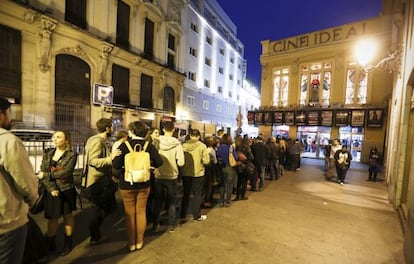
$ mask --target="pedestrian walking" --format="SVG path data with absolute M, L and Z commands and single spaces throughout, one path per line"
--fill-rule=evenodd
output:
M 379 163 L 380 157 L 377 149 L 374 145 L 373 147 L 371 147 L 369 155 L 369 176 L 367 180 L 367 181 L 371 181 L 376 182 L 377 175 L 380 167 Z
M 340 185 L 344 185 L 347 172 L 350 166 L 350 163 L 352 159 L 352 155 L 348 150 L 346 145 L 343 145 L 340 150 L 337 151 L 334 156 L 337 174 L 338 176 L 338 181 L 337 181 Z

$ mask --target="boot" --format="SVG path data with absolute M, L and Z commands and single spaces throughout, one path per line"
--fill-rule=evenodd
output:
M 56 236 L 52 236 L 50 237 L 46 235 L 46 247 L 48 251 L 49 254 L 55 252 L 56 250 L 56 244 L 55 242 Z
M 65 235 L 64 240 L 64 245 L 61 253 L 60 256 L 65 256 L 69 254 L 71 252 L 73 248 L 73 242 L 72 235 L 69 236 Z

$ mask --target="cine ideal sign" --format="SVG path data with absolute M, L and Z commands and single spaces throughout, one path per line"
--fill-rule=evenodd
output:
M 93 104 L 110 105 L 114 104 L 113 103 L 113 86 L 106 85 L 102 84 L 95 83 L 92 90 L 93 94 L 92 98 L 93 100 Z

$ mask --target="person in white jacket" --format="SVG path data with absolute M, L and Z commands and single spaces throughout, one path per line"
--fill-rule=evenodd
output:
M 160 213 L 164 189 L 166 192 L 166 197 L 168 206 L 169 226 L 169 232 L 171 233 L 175 231 L 177 226 L 176 212 L 176 208 L 178 176 L 179 173 L 178 166 L 184 166 L 184 155 L 183 148 L 180 141 L 177 138 L 173 137 L 174 125 L 171 121 L 163 123 L 163 129 L 164 135 L 159 136 L 159 153 L 163 161 L 162 165 L 155 170 L 154 194 L 153 215 L 153 231 L 157 232 L 160 225 Z
M 2 196 L 0 200 L 0 263 L 22 263 L 27 233 L 28 213 L 29 207 L 33 205 L 38 197 L 38 185 L 34 170 L 30 162 L 28 154 L 21 140 L 7 130 L 11 130 L 11 103 L 7 100 L 0 97 L 0 192 Z

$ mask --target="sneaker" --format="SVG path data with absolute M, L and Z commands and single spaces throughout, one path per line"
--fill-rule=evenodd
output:
M 340 182 L 340 185 L 343 186 L 344 184 L 344 182 Z
M 169 233 L 174 233 L 175 232 L 177 227 L 175 226 L 170 226 L 168 230 Z
M 207 219 L 207 215 L 202 215 L 198 218 L 194 220 L 198 221 L 203 221 Z
M 231 203 L 229 202 L 225 204 L 225 207 L 230 207 L 231 205 Z

